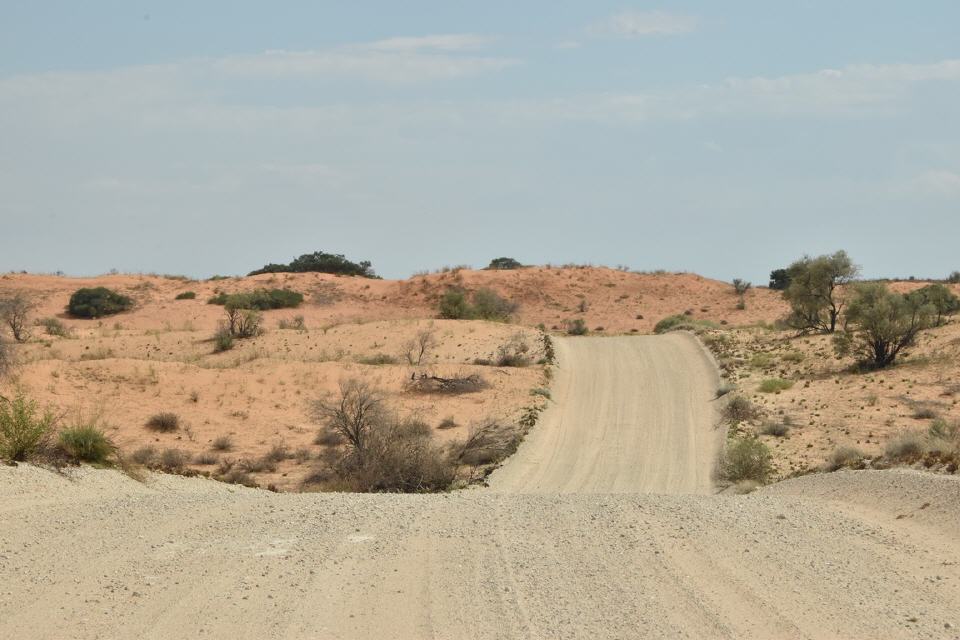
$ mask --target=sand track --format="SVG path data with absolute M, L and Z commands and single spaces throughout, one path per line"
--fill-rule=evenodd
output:
M 143 485 L 114 471 L 80 469 L 63 476 L 27 465 L 0 468 L 0 637 L 7 638 L 639 638 L 957 638 L 960 618 L 960 479 L 907 471 L 838 473 L 784 482 L 747 496 L 668 495 L 643 492 L 708 492 L 710 479 L 696 467 L 709 450 L 701 438 L 710 404 L 703 396 L 713 376 L 685 337 L 589 343 L 579 354 L 579 341 L 562 342 L 560 403 L 494 481 L 494 489 L 424 496 L 311 494 L 275 494 L 203 480 L 153 475 Z M 644 385 L 662 381 L 661 394 L 634 391 L 618 381 L 637 356 Z M 584 419 L 593 410 L 603 419 L 601 444 L 588 443 Z M 638 405 L 644 414 L 609 419 Z M 677 455 L 674 466 L 646 454 Z M 594 346 L 605 351 L 601 362 L 593 359 Z M 546 452 L 542 470 L 529 469 Z M 674 429 L 667 428 L 673 419 L 687 421 Z M 587 383 L 590 394 L 572 388 Z
M 552 392 L 553 402 L 515 456 L 491 476 L 490 483 L 495 491 L 529 493 L 637 493 L 704 494 L 712 491 L 711 474 L 722 435 L 717 428 L 713 401 L 719 378 L 713 365 L 695 338 L 682 332 L 661 336 L 555 339 L 559 368 Z

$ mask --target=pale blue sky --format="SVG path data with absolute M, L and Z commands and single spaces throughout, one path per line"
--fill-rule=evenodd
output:
M 846 248 L 870 276 L 941 276 L 960 267 L 960 2 L 945 2 L 502 2 L 57 2 L 0 0 L 0 268 L 90 274 L 109 270 L 178 272 L 196 276 L 242 272 L 319 248 L 373 261 L 378 272 L 392 278 L 447 264 L 483 264 L 503 254 L 531 263 L 587 262 L 694 271 L 723 280 L 741 276 L 763 284 L 769 271 L 803 254 Z

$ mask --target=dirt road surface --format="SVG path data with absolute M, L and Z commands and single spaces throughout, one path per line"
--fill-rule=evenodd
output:
M 691 335 L 682 332 L 667 335 L 554 340 L 560 366 L 552 390 L 553 403 L 514 457 L 490 477 L 491 488 L 497 491 L 519 493 L 645 493 L 704 494 L 713 492 L 711 474 L 723 433 L 716 427 L 714 400 L 719 379 L 708 355 Z
M 703 493 L 707 481 L 688 467 L 703 451 L 688 429 L 665 430 L 666 415 L 701 420 L 701 409 L 654 407 L 656 395 L 641 402 L 605 397 L 608 389 L 624 389 L 598 371 L 581 377 L 579 364 L 564 384 L 595 384 L 594 395 L 560 390 L 558 398 L 598 397 L 608 445 L 592 446 L 584 458 L 564 450 L 563 441 L 583 445 L 590 422 L 570 422 L 564 409 L 518 454 L 518 464 L 547 454 L 546 472 L 498 476 L 494 487 L 442 495 L 269 494 L 201 479 L 154 475 L 141 484 L 115 471 L 80 469 L 62 475 L 27 465 L 0 468 L 0 638 L 351 638 L 960 638 L 960 479 L 909 471 L 833 473 L 783 482 L 746 496 L 670 495 L 640 492 L 654 489 Z M 699 404 L 710 380 L 683 339 L 650 339 L 650 349 L 639 347 L 641 360 L 678 362 L 697 382 L 672 373 L 663 377 L 665 403 L 684 396 Z M 679 454 L 682 471 L 669 480 L 656 480 L 659 472 L 633 471 L 619 448 L 644 444 Z M 643 406 L 644 415 L 606 420 L 617 406 Z M 581 471 L 580 465 L 614 465 L 616 472 Z M 657 435 L 635 435 L 624 426 L 656 428 Z M 564 344 L 561 358 L 588 358 Z M 618 377 L 626 365 L 613 363 L 608 371 Z M 599 350 L 616 344 L 600 339 Z M 564 467 L 576 477 L 565 481 Z

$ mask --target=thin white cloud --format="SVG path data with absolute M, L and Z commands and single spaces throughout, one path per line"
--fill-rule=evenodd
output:
M 408 52 L 427 50 L 444 51 L 462 51 L 479 49 L 493 42 L 495 38 L 473 34 L 444 34 L 416 37 L 397 37 L 380 40 L 357 46 L 361 48 L 383 51 Z
M 591 26 L 588 31 L 594 35 L 633 38 L 638 37 L 678 35 L 692 32 L 698 29 L 701 20 L 695 16 L 656 10 L 657 11 L 626 11 L 609 17 Z
M 927 171 L 914 178 L 909 185 L 909 191 L 926 195 L 945 197 L 960 197 L 960 172 L 941 169 Z

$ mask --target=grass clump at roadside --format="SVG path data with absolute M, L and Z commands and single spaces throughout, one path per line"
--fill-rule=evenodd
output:
M 654 333 L 659 334 L 680 330 L 688 330 L 696 333 L 708 329 L 715 329 L 720 326 L 712 321 L 700 319 L 695 319 L 689 316 L 683 315 L 673 315 L 665 318 L 656 323 L 654 329 Z
M 18 391 L 11 400 L 0 399 L 0 459 L 12 462 L 26 461 L 44 452 L 50 443 L 51 435 L 57 420 L 57 416 L 50 407 L 40 408 L 37 402 L 26 397 L 22 392 Z
M 744 422 L 755 420 L 760 417 L 761 411 L 747 397 L 737 394 L 731 394 L 729 398 L 720 411 L 722 420 L 727 424 L 734 425 Z
M 735 436 L 728 439 L 719 461 L 718 468 L 720 478 L 731 483 L 750 481 L 761 484 L 765 484 L 773 473 L 773 467 L 769 448 L 754 436 Z
M 82 462 L 91 464 L 104 465 L 111 463 L 117 452 L 117 448 L 110 440 L 103 431 L 96 427 L 94 423 L 89 423 L 65 429 L 59 434 L 58 441 L 59 448 L 73 461 L 78 463 Z
M 832 472 L 844 468 L 858 469 L 862 468 L 865 457 L 862 451 L 855 447 L 846 445 L 837 447 L 830 455 L 827 460 L 825 466 L 825 470 Z

